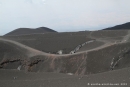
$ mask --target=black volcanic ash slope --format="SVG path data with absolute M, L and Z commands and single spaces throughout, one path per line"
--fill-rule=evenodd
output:
M 87 41 L 92 40 L 91 38 L 87 38 L 87 34 L 88 36 L 90 32 L 68 32 L 70 33 L 64 32 L 66 33 L 54 33 L 38 34 L 25 35 L 19 36 L 3 36 L 3 38 L 5 38 L 16 41 L 23 44 L 33 48 L 41 51 L 45 52 L 49 53 L 48 52 L 56 54 L 54 53 L 56 53 L 60 50 L 63 50 L 64 55 L 65 54 L 70 53 L 70 51 L 74 50 L 75 47 Z
M 46 33 L 53 32 L 57 32 L 53 30 L 45 27 L 40 27 L 35 29 L 27 28 L 19 28 L 4 35 L 8 36 L 17 35 L 22 35 L 33 34 Z
M 118 25 L 117 25 L 113 27 L 110 27 L 102 30 L 121 30 L 126 29 L 130 29 L 130 22 L 127 23 Z
M 33 56 L 28 56 L 30 55 L 29 53 L 33 54 L 37 52 L 36 50 L 34 51 L 33 51 L 34 49 L 31 50 L 27 49 L 27 45 L 26 47 L 21 46 L 19 42 L 19 44 L 16 44 L 16 41 L 12 43 L 8 43 L 13 41 L 9 40 L 11 41 L 6 41 L 3 36 L 3 39 L 1 39 L 0 49 L 1 47 L 0 56 L 0 60 L 1 64 L 0 68 L 3 69 L 15 69 L 19 67 L 19 65 L 23 65 L 22 70 L 32 71 L 37 72 L 48 72 L 67 73 L 72 73 L 76 75 L 82 75 L 95 74 L 109 71 L 123 68 L 130 67 L 130 44 L 129 42 L 123 43 L 119 43 L 107 46 L 107 47 L 96 50 L 90 51 L 86 53 L 86 52 L 70 55 L 60 55 L 49 54 L 45 55 L 45 53 L 40 54 Z M 17 40 L 18 38 L 25 39 L 24 37 L 28 38 L 28 39 L 33 36 L 32 35 L 26 35 L 23 37 L 24 36 L 18 36 L 17 39 L 16 38 L 16 36 L 9 36 L 8 38 L 16 39 Z M 74 33 L 70 35 L 70 33 L 64 34 L 62 33 L 60 36 L 62 36 L 62 39 L 65 34 L 65 39 L 67 34 L 68 37 L 69 36 L 77 35 L 77 33 Z M 103 33 L 101 32 L 95 32 L 90 34 L 93 36 L 98 36 Z M 76 37 L 80 37 L 81 40 L 80 34 L 83 37 L 81 38 L 85 37 L 82 32 Z M 116 37 L 120 34 L 121 31 L 117 34 L 112 35 Z M 57 33 L 55 33 L 56 35 L 53 35 L 50 37 L 54 36 L 58 36 Z M 55 38 L 53 42 L 57 42 L 59 40 L 55 40 Z M 47 34 L 46 38 L 50 36 L 50 34 L 48 35 Z M 89 34 L 89 32 L 87 32 L 84 34 Z M 74 40 L 74 38 L 71 38 L 71 40 Z M 19 62 L 14 62 L 16 61 L 21 61 Z M 50 33 L 53 34 L 55 34 L 54 33 Z M 125 36 L 125 31 L 124 34 Z M 35 35 L 34 36 L 38 36 L 36 35 Z
M 19 66 L 23 68 L 21 69 L 24 69 L 29 66 L 33 66 L 31 65 L 36 64 L 42 60 L 38 60 L 40 59 L 36 57 L 34 58 L 36 59 L 32 62 L 30 61 L 34 59 L 32 58 L 30 58 L 36 55 L 38 55 L 42 54 L 41 53 L 39 54 L 39 51 L 31 48 L 27 46 L 21 44 L 17 42 L 11 40 L 0 38 L 0 69 L 17 69 Z M 42 58 L 43 56 L 42 61 L 45 57 L 43 55 Z M 43 53 L 45 56 L 46 54 Z
M 17 65 L 20 65 L 21 61 L 27 58 L 27 54 L 26 56 L 27 50 L 13 44 L 5 41 L 1 41 L 0 39 L 0 68 L 9 69 L 15 69 L 19 66 Z
M 67 73 L 72 73 L 76 75 L 93 74 L 100 73 L 123 68 L 130 67 L 130 58 L 129 60 L 130 54 L 130 45 L 129 41 L 125 43 L 118 43 L 111 45 L 111 44 L 103 48 L 93 50 L 86 53 L 86 52 L 70 55 L 60 55 L 49 54 L 45 55 L 45 53 L 40 51 L 41 52 L 39 55 L 38 49 L 39 51 L 38 47 L 44 50 L 47 49 L 51 50 L 50 46 L 52 45 L 53 52 L 57 50 L 59 50 L 63 47 L 68 46 L 72 47 L 76 46 L 81 43 L 91 40 L 91 38 L 87 38 L 87 36 L 89 36 L 93 38 L 96 38 L 96 40 L 103 40 L 100 38 L 104 38 L 106 41 L 108 37 L 116 39 L 114 38 L 118 37 L 123 36 L 120 40 L 122 41 L 123 38 L 128 38 L 125 40 L 129 39 L 129 34 L 127 30 L 123 31 L 105 31 L 87 32 L 83 32 L 63 33 L 54 33 L 40 34 L 36 34 L 17 36 L 5 36 L 1 37 L 0 52 L 0 63 L 2 69 L 15 69 L 19 67 L 19 65 L 23 65 L 22 69 L 24 70 L 38 72 L 48 72 Z M 37 51 L 33 49 L 27 47 L 28 46 L 33 48 L 37 48 Z M 27 46 L 26 47 L 21 45 L 19 44 L 21 43 Z M 37 53 L 37 55 L 31 55 L 35 53 Z M 4 39 L 7 37 L 8 41 Z M 15 62 L 15 61 L 19 61 L 20 62 Z M 57 46 L 61 46 L 61 48 L 59 47 Z M 13 41 L 14 39 L 15 43 Z
M 44 62 L 40 62 L 36 64 L 32 64 L 32 65 L 28 67 L 28 71 L 39 72 L 49 72 L 66 73 L 72 73 L 76 75 L 85 75 L 101 73 L 119 69 L 126 68 L 130 67 L 130 58 L 129 60 L 130 54 L 130 46 L 129 48 L 130 43 L 125 43 L 121 44 L 118 44 L 110 46 L 107 47 L 99 50 L 91 51 L 87 53 L 81 53 L 72 55 L 64 56 L 58 56 L 50 54 L 47 59 L 43 59 L 46 60 Z M 37 56 L 31 57 L 32 61 L 33 63 L 37 57 L 41 59 L 42 59 L 46 56 Z

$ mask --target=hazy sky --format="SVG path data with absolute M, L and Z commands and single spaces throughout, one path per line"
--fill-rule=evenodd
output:
M 2 35 L 13 30 L 17 28 L 24 27 L 33 28 L 42 27 L 42 26 L 50 28 L 60 32 L 66 31 L 70 31 L 89 30 L 101 29 L 104 28 L 118 24 L 121 24 L 130 21 L 130 0 L 0 0 L 0 35 Z

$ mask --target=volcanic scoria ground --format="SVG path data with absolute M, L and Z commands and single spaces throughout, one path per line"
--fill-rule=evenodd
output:
M 100 30 L 98 31 L 93 31 L 71 32 L 67 32 L 61 33 L 53 32 L 55 33 L 35 34 L 24 35 L 10 36 L 1 36 L 0 39 L 0 87 L 129 87 L 130 85 L 130 30 Z M 59 55 L 58 53 L 59 50 Z

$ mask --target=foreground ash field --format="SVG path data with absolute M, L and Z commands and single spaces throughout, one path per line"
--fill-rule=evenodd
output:
M 34 33 L 28 33 L 32 30 L 25 34 L 17 32 L 19 31 L 28 29 L 19 29 L 16 31 L 12 32 L 0 37 L 0 87 L 129 87 L 130 85 L 130 29 L 110 30 L 89 31 L 71 32 L 67 32 L 57 33 L 59 32 L 49 30 L 48 32 L 44 32 Z M 36 32 L 39 28 L 35 30 Z M 46 30 L 47 31 L 47 27 Z

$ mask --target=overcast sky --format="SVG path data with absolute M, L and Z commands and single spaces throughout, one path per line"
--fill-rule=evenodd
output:
M 2 35 L 13 30 L 17 28 L 23 27 L 32 28 L 42 27 L 42 26 L 50 28 L 60 32 L 69 31 L 74 31 L 89 30 L 93 30 L 105 28 L 111 26 L 118 24 L 127 23 L 125 22 L 130 22 L 130 0 L 0 0 L 0 35 Z

